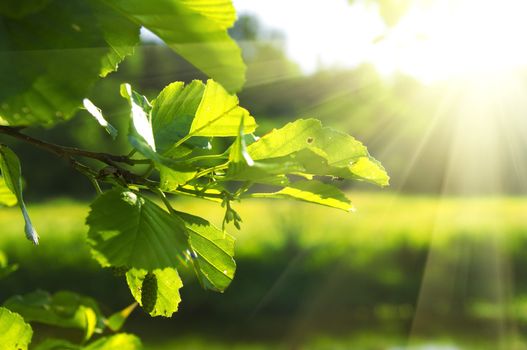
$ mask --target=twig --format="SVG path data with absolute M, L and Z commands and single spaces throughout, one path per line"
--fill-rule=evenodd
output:
M 115 166 L 115 163 L 121 163 L 130 165 L 141 164 L 149 164 L 152 162 L 147 159 L 132 159 L 127 156 L 121 155 L 117 155 L 99 152 L 93 152 L 76 148 L 74 147 L 63 146 L 37 139 L 22 133 L 16 128 L 5 126 L 0 126 L 0 133 L 19 139 L 55 154 L 61 157 L 71 158 L 73 156 L 77 156 L 94 159 L 109 165 Z

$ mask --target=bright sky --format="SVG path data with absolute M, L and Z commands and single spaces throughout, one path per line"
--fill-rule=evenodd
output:
M 347 0 L 333 0 L 329 1 L 313 0 L 233 0 L 234 6 L 239 14 L 248 13 L 256 15 L 266 27 L 277 29 L 285 34 L 287 41 L 287 53 L 294 61 L 298 62 L 305 71 L 310 72 L 314 71 L 319 63 L 326 65 L 340 64 L 341 65 L 352 66 L 364 61 L 365 56 L 372 48 L 372 40 L 384 32 L 384 24 L 373 8 L 368 10 L 363 6 L 350 6 Z
M 313 72 L 319 63 L 352 67 L 364 61 L 373 62 L 381 72 L 388 74 L 398 70 L 408 73 L 424 81 L 437 81 L 465 74 L 480 74 L 527 66 L 527 49 L 524 36 L 527 31 L 527 0 L 459 0 L 455 1 L 437 0 L 431 7 L 414 9 L 395 28 L 388 32 L 374 7 L 357 4 L 350 6 L 347 0 L 322 1 L 318 0 L 233 0 L 238 13 L 255 13 L 266 26 L 280 30 L 286 35 L 288 55 L 307 72 Z M 376 38 L 385 34 L 385 39 L 374 42 Z

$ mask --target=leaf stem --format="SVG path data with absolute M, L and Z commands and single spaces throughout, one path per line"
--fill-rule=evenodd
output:
M 205 169 L 197 173 L 194 177 L 194 179 L 201 177 L 209 173 L 219 170 L 223 170 L 228 168 L 229 162 L 227 162 L 222 164 Z
M 175 211 L 173 207 L 171 205 L 168 199 L 163 191 L 162 191 L 157 187 L 153 188 L 151 188 L 152 191 L 158 195 L 165 205 L 170 213 L 174 215 Z
M 228 159 L 228 155 L 225 153 L 221 153 L 223 154 L 204 155 L 198 156 L 188 159 L 185 160 L 185 162 L 192 163 L 199 161 L 213 159 Z
M 102 194 L 103 192 L 98 182 L 94 177 L 88 176 L 89 179 L 93 185 L 98 195 Z
M 207 193 L 202 191 L 189 189 L 180 186 L 173 192 L 176 192 L 199 197 L 210 198 L 215 198 L 220 199 L 224 196 L 220 193 Z

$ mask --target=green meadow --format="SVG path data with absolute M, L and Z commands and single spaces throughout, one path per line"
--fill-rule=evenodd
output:
M 139 334 L 151 349 L 261 349 L 268 348 L 349 349 L 394 349 L 398 346 L 415 344 L 415 349 L 424 349 L 430 344 L 452 349 L 494 349 L 498 346 L 523 349 L 523 330 L 527 324 L 527 275 L 522 271 L 527 261 L 524 249 L 527 245 L 527 199 L 519 197 L 435 197 L 351 192 L 356 212 L 345 212 L 306 203 L 266 200 L 249 200 L 237 209 L 243 219 L 242 229 L 227 228 L 236 238 L 237 273 L 232 285 L 222 294 L 203 291 L 189 273 L 185 274 L 180 311 L 171 319 L 156 318 L 150 322 L 142 310 L 136 310 L 124 330 Z M 0 209 L 0 248 L 20 268 L 3 281 L 0 297 L 4 299 L 13 294 L 29 292 L 37 287 L 51 291 L 69 289 L 97 298 L 106 310 L 117 310 L 132 301 L 123 278 L 108 270 L 101 270 L 91 258 L 84 240 L 87 230 L 84 221 L 89 209 L 86 204 L 65 199 L 30 206 L 29 210 L 41 236 L 41 245 L 35 248 L 24 238 L 22 222 L 17 209 Z M 223 214 L 218 203 L 185 199 L 172 202 L 175 209 L 192 213 L 207 213 L 207 218 L 219 225 Z

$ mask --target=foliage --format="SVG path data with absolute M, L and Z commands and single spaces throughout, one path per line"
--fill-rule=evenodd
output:
M 21 316 L 3 307 L 0 307 L 0 344 L 7 349 L 16 349 L 27 350 L 28 346 L 31 340 L 32 334 L 31 328 L 24 320 Z
M 224 229 L 231 220 L 238 229 L 242 220 L 231 203 L 248 197 L 293 198 L 346 210 L 351 210 L 350 202 L 338 188 L 327 182 L 334 178 L 363 180 L 386 186 L 388 178 L 379 163 L 369 155 L 365 147 L 351 136 L 323 126 L 315 119 L 299 120 L 258 138 L 251 134 L 257 125 L 248 111 L 238 105 L 238 100 L 211 79 L 206 84 L 195 80 L 190 84 L 174 83 L 168 86 L 152 101 L 134 91 L 125 83 L 120 92 L 130 105 L 130 126 L 128 135 L 130 143 L 143 158 L 97 153 L 47 144 L 28 137 L 15 129 L 3 127 L 6 132 L 69 158 L 73 165 L 90 179 L 100 194 L 92 204 L 87 220 L 89 227 L 88 240 L 93 256 L 102 266 L 128 270 L 126 278 L 133 296 L 144 309 L 153 316 L 169 316 L 178 309 L 179 289 L 183 285 L 177 270 L 193 268 L 203 287 L 218 291 L 224 291 L 233 279 L 235 269 L 233 239 Z M 185 195 L 218 201 L 225 207 L 223 228 L 218 229 L 204 219 L 174 209 L 167 198 L 167 194 Z M 3 145 L 3 154 L 9 155 L 12 164 L 1 167 L 8 183 L 21 180 L 19 163 L 10 149 Z M 95 326 L 90 325 L 86 311 L 94 308 L 79 311 L 67 325 L 87 327 L 87 338 L 91 335 Z M 231 137 L 232 146 L 223 149 L 209 149 L 214 137 Z M 102 168 L 92 168 L 78 161 L 78 157 L 93 158 L 107 165 Z M 270 184 L 279 191 L 259 193 L 250 190 L 254 184 Z M 166 204 L 167 211 L 146 196 L 149 191 Z M 21 191 L 11 185 L 7 187 L 21 200 Z M 24 313 L 28 320 L 42 320 L 38 315 Z M 147 166 L 146 172 L 135 172 L 134 166 Z M 111 189 L 103 192 L 99 183 L 111 184 Z M 167 130 L 186 130 L 183 134 L 167 133 Z M 21 304 L 31 306 L 31 300 L 22 299 Z M 99 109 L 91 109 L 101 118 Z M 55 319 L 54 324 L 65 325 Z
M 22 183 L 21 168 L 19 160 L 15 153 L 6 146 L 0 144 L 0 167 L 6 187 L 16 199 L 16 201 L 19 205 L 23 215 L 25 223 L 25 233 L 27 238 L 35 244 L 38 244 L 38 235 L 33 227 L 22 196 Z M 12 197 L 1 204 L 12 204 Z
M 108 317 L 102 314 L 96 301 L 91 298 L 67 291 L 59 291 L 52 295 L 41 290 L 23 295 L 16 295 L 5 301 L 3 307 L 0 307 L 0 344 L 6 349 L 27 349 L 33 334 L 32 327 L 26 322 L 43 324 L 61 328 L 72 328 L 81 331 L 81 336 L 76 343 L 60 339 L 47 339 L 36 346 L 39 350 L 66 349 L 91 350 L 100 349 L 123 349 L 138 350 L 142 349 L 141 342 L 137 337 L 123 333 L 118 333 L 89 342 L 95 334 L 101 334 L 107 331 L 116 332 L 120 330 L 126 319 L 135 307 L 135 303 Z
M 94 257 L 104 267 L 131 269 L 126 275 L 129 286 L 136 300 L 152 315 L 170 316 L 177 308 L 181 283 L 176 270 L 192 268 L 204 287 L 218 291 L 225 290 L 234 276 L 234 239 L 223 230 L 230 221 L 239 229 L 241 219 L 231 203 L 249 197 L 281 198 L 285 196 L 346 210 L 352 209 L 350 202 L 338 188 L 331 184 L 312 179 L 316 176 L 325 181 L 335 178 L 356 179 L 386 185 L 388 179 L 384 170 L 368 153 L 363 145 L 350 136 L 322 126 L 320 122 L 314 119 L 298 120 L 257 139 L 252 133 L 256 127 L 255 121 L 248 111 L 238 105 L 238 99 L 211 79 L 205 84 L 197 80 L 189 84 L 171 83 L 152 101 L 136 92 L 127 84 L 122 86 L 121 93 L 130 105 L 129 142 L 145 159 L 127 158 L 129 163 L 148 164 L 146 175 L 135 174 L 127 168 L 113 164 L 97 173 L 88 174 L 96 184 L 101 181 L 112 184 L 114 188 L 101 194 L 92 204 L 87 223 L 90 227 L 88 241 Z M 174 209 L 167 199 L 166 194 L 188 195 L 221 202 L 225 209 L 223 228 L 219 229 L 205 220 Z M 210 143 L 214 137 L 234 137 L 231 146 L 224 149 L 210 149 Z M 255 192 L 250 189 L 255 184 L 270 184 L 279 188 L 277 192 Z M 155 194 L 166 204 L 166 211 L 144 195 L 145 191 Z M 153 168 L 159 171 L 159 183 L 152 175 Z M 145 284 L 149 291 L 145 298 Z
M 256 121 L 233 93 L 241 87 L 245 70 L 238 48 L 226 33 L 236 17 L 230 1 L 122 0 L 70 1 L 66 4 L 51 0 L 33 0 L 21 3 L 10 0 L 0 6 L 1 35 L 0 53 L 0 73 L 8 82 L 0 93 L 0 132 L 41 148 L 69 161 L 71 166 L 89 179 L 98 195 L 91 205 L 86 222 L 89 227 L 87 242 L 95 259 L 101 266 L 123 272 L 132 295 L 140 306 L 152 316 L 170 316 L 177 311 L 180 300 L 179 289 L 184 286 L 179 273 L 192 270 L 204 288 L 224 292 L 235 275 L 234 238 L 225 231 L 230 222 L 239 230 L 242 220 L 232 203 L 251 197 L 292 198 L 350 211 L 351 203 L 333 182 L 337 179 L 367 181 L 381 186 L 388 185 L 388 176 L 382 167 L 359 141 L 348 135 L 323 126 L 315 119 L 300 119 L 261 137 L 255 135 Z M 124 57 L 132 53 L 141 25 L 158 35 L 171 48 L 215 80 L 171 83 L 154 99 L 148 99 L 125 82 L 119 91 L 129 106 L 129 129 L 113 127 L 97 106 L 85 97 L 94 82 L 114 70 Z M 31 329 L 20 320 L 81 330 L 82 336 L 77 345 L 64 340 L 49 339 L 38 345 L 38 349 L 138 349 L 142 346 L 135 336 L 117 334 L 91 341 L 93 334 L 119 330 L 133 306 L 106 319 L 93 299 L 67 291 L 50 294 L 42 290 L 12 298 L 5 301 L 0 328 L 13 323 L 27 338 L 19 337 L 27 346 Z M 81 103 L 114 140 L 118 134 L 126 134 L 132 151 L 126 155 L 98 152 L 54 144 L 32 137 L 21 130 L 27 126 L 50 125 L 70 117 Z M 31 222 L 22 194 L 22 168 L 16 155 L 7 145 L 0 145 L 0 167 L 2 174 L 2 205 L 18 204 L 25 221 L 26 237 L 37 246 L 39 237 Z M 167 195 L 186 195 L 219 202 L 225 209 L 221 230 L 203 218 L 183 212 L 172 206 Z M 165 210 L 148 195 L 154 195 L 165 204 Z
M 235 21 L 235 10 L 229 1 L 211 1 L 204 3 L 198 0 L 180 1 L 173 0 L 135 1 L 94 0 L 89 2 L 78 0 L 68 2 L 33 0 L 20 3 L 15 0 L 6 0 L 0 7 L 0 73 L 4 82 L 0 95 L 0 115 L 5 123 L 11 125 L 52 124 L 71 117 L 96 80 L 115 70 L 120 62 L 133 52 L 134 47 L 139 41 L 139 30 L 141 26 L 147 28 L 164 40 L 166 44 L 205 73 L 219 81 L 230 91 L 239 90 L 243 84 L 245 67 L 238 47 L 228 35 L 227 30 Z

